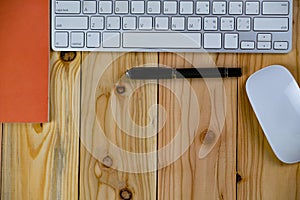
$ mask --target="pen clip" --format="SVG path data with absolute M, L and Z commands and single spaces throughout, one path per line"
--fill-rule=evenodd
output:
M 228 78 L 228 68 L 225 68 L 224 71 L 225 77 Z

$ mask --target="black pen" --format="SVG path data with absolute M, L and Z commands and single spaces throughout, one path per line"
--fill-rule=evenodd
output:
M 132 79 L 139 79 L 143 80 L 148 79 L 165 79 L 188 78 L 218 78 L 235 77 L 239 77 L 242 75 L 241 68 L 227 68 L 223 67 L 209 68 L 176 68 L 154 67 L 136 67 L 128 70 L 126 73 L 127 78 Z

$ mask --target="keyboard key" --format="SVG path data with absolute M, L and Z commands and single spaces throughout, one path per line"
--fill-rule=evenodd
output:
M 56 1 L 56 5 L 55 12 L 59 14 L 79 14 L 80 12 L 80 1 Z
M 123 17 L 123 29 L 126 30 L 135 30 L 136 28 L 136 22 L 137 24 L 136 19 L 136 17 L 130 16 L 126 17 Z
M 225 2 L 221 1 L 214 1 L 213 4 L 213 14 L 219 15 L 226 14 L 226 8 L 227 10 L 226 6 L 226 2 L 224 1 Z
M 274 49 L 281 50 L 287 50 L 288 48 L 288 42 L 284 41 L 280 42 L 274 42 Z
M 160 1 L 148 1 L 147 4 L 147 13 L 150 14 L 160 14 Z
M 68 32 L 55 32 L 55 47 L 59 47 L 57 48 L 62 47 L 60 48 L 68 47 L 69 40 L 68 37 Z
M 246 31 L 250 31 L 251 28 L 250 19 L 251 18 L 245 17 L 241 18 L 237 18 L 237 30 Z
M 91 29 L 94 30 L 100 30 L 104 29 L 104 17 L 91 17 Z
M 183 17 L 172 17 L 172 21 L 171 28 L 173 30 L 184 30 L 185 28 L 185 18 Z
M 177 2 L 175 1 L 164 1 L 164 8 L 163 10 L 164 14 L 176 14 L 177 12 Z
M 112 1 L 104 0 L 106 1 L 99 1 L 99 13 L 102 14 L 107 14 L 112 13 Z
M 112 48 L 116 48 L 120 47 L 120 33 L 116 32 L 104 32 L 103 35 L 103 47 Z
M 222 47 L 221 42 L 222 44 L 221 39 L 221 33 L 205 33 L 204 36 L 204 43 L 203 45 L 205 49 L 220 49 Z
M 258 34 L 257 37 L 257 41 L 271 41 L 272 39 L 272 35 L 270 34 Z
M 209 14 L 210 12 L 209 13 L 210 9 L 210 2 L 208 1 L 197 1 L 196 4 L 196 14 L 205 15 Z
M 84 32 L 71 32 L 71 47 L 76 47 L 74 48 L 78 47 L 79 48 L 84 47 Z
M 271 49 L 271 42 L 257 42 L 257 49 Z
M 129 7 L 128 1 L 115 1 L 115 13 L 118 14 L 127 14 L 128 12 L 128 8 L 129 10 L 128 5 Z
M 187 29 L 193 31 L 201 30 L 201 17 L 188 17 L 188 22 Z
M 56 17 L 55 24 L 56 24 L 55 28 L 58 30 L 73 30 L 88 29 L 88 17 Z
M 263 2 L 263 7 L 262 14 L 269 15 L 274 15 L 278 14 L 281 15 L 285 15 L 289 14 L 289 3 L 286 1 L 282 1 L 284 2 Z
M 259 31 L 267 31 L 265 30 L 272 31 L 288 31 L 288 18 L 254 18 L 254 30 Z
M 259 13 L 259 9 L 260 11 L 259 6 L 259 2 L 257 1 L 253 2 L 246 2 L 246 14 L 249 15 L 258 15 Z
M 155 29 L 158 30 L 168 30 L 169 27 L 168 26 L 169 22 L 168 24 L 169 18 L 167 17 L 156 17 L 155 20 Z
M 139 23 L 138 25 L 140 30 L 151 30 L 153 28 L 153 24 L 152 17 L 139 17 Z
M 144 1 L 132 1 L 131 4 L 131 13 L 134 14 L 141 14 L 145 13 L 145 8 Z
M 127 32 L 123 33 L 123 47 L 126 48 L 163 48 L 161 49 L 168 48 L 200 48 L 201 46 L 201 34 L 199 33 L 186 33 L 166 32 L 165 33 L 161 32 L 138 32 L 140 33 L 135 32 L 129 33 L 130 32 Z
M 204 20 L 204 30 L 217 30 L 218 25 L 217 21 L 218 23 L 217 17 L 205 17 Z
M 229 2 L 229 14 L 236 15 L 244 13 L 242 12 L 243 8 L 243 2 Z
M 237 49 L 238 47 L 239 39 L 238 34 L 225 34 L 224 40 L 225 40 L 224 44 L 224 48 L 227 49 Z
M 242 41 L 241 44 L 241 49 L 254 49 L 255 47 L 255 42 L 253 41 Z
M 234 30 L 234 28 L 235 24 L 234 26 L 235 19 L 232 17 L 222 17 L 221 20 L 221 30 L 224 31 L 230 31 Z
M 180 14 L 193 14 L 194 7 L 193 6 L 193 2 L 191 1 L 180 1 Z
M 119 30 L 120 28 L 120 17 L 114 16 L 112 17 L 107 17 L 106 20 L 107 18 L 106 28 L 109 30 Z
M 98 32 L 88 32 L 87 35 L 87 47 L 94 48 L 96 48 L 100 47 L 100 33 Z
M 96 7 L 97 3 L 96 1 L 83 1 L 83 13 L 89 14 L 93 14 L 96 13 L 97 9 Z

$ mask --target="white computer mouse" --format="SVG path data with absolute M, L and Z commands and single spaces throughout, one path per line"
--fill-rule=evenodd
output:
M 246 91 L 251 104 L 266 137 L 271 147 L 278 158 L 285 163 L 294 163 L 300 161 L 300 92 L 299 87 L 293 76 L 291 74 L 285 67 L 278 65 L 271 65 L 256 72 L 249 77 L 246 83 Z

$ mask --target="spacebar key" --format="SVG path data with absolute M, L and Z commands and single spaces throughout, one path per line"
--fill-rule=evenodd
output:
M 123 34 L 123 47 L 126 48 L 167 48 L 165 49 L 172 48 L 200 48 L 201 46 L 201 34 L 199 33 L 188 33 L 166 32 L 126 32 L 124 33 Z

